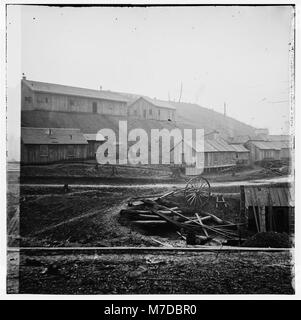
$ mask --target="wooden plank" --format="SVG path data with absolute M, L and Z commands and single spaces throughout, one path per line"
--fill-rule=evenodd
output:
M 259 222 L 260 232 L 266 232 L 266 223 L 265 210 L 265 206 L 261 206 L 260 208 L 259 206 Z
M 196 216 L 201 226 L 205 226 L 204 225 L 201 219 L 197 213 L 195 213 Z M 209 235 L 206 229 L 207 228 L 202 228 L 204 233 L 207 238 L 209 237 Z
M 257 219 L 256 206 L 255 208 L 254 204 L 252 204 L 253 212 L 256 225 L 257 232 L 259 232 L 259 224 Z

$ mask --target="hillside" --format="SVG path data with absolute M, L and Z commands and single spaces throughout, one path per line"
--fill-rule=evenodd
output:
M 254 128 L 244 123 L 230 117 L 226 117 L 222 114 L 212 110 L 200 106 L 196 104 L 185 103 L 169 102 L 177 108 L 177 121 L 182 122 L 190 123 L 192 125 L 200 127 L 205 129 L 205 131 L 209 131 L 216 130 L 220 132 L 222 136 L 227 137 L 233 137 L 243 135 L 248 135 L 252 136 L 255 135 Z
M 58 112 L 40 111 L 36 110 L 34 111 L 22 111 L 21 118 L 21 124 L 25 127 L 47 127 L 76 128 L 80 128 L 85 133 L 94 133 L 103 128 L 108 128 L 118 132 L 118 123 L 122 120 L 127 120 L 128 130 L 136 128 L 142 128 L 149 133 L 151 129 L 161 129 L 165 128 L 170 130 L 174 128 L 178 128 L 182 129 L 187 128 L 193 128 L 197 127 L 193 123 L 163 121 L 128 118 L 124 116 L 92 114 L 88 113 L 80 113 Z
M 217 130 L 225 137 L 246 134 L 253 135 L 253 128 L 233 119 L 224 116 L 211 110 L 201 107 L 197 105 L 180 103 L 174 103 L 177 108 L 177 118 L 176 122 L 167 121 L 145 120 L 141 119 L 129 118 L 122 116 L 102 115 L 98 114 L 80 113 L 55 112 L 34 110 L 36 111 L 22 111 L 21 118 L 21 125 L 25 127 L 52 127 L 79 128 L 85 133 L 94 133 L 103 128 L 109 128 L 117 132 L 118 128 L 118 122 L 121 120 L 127 120 L 129 130 L 135 128 L 143 128 L 148 132 L 152 129 L 161 129 L 165 128 L 169 129 L 178 128 L 182 129 L 187 128 L 204 128 L 206 133 Z

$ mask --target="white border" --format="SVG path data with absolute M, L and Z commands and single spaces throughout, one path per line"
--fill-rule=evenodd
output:
M 301 296 L 300 292 L 301 286 L 300 267 L 301 269 L 301 252 L 298 254 L 300 243 L 299 227 L 301 219 L 298 214 L 300 206 L 300 199 L 296 196 L 295 210 L 296 214 L 296 235 L 295 240 L 296 248 L 295 273 L 296 295 L 82 295 L 18 295 L 6 294 L 6 215 L 4 214 L 6 211 L 6 149 L 5 137 L 6 125 L 5 121 L 6 117 L 4 105 L 6 105 L 5 98 L 6 94 L 5 85 L 5 79 L 1 72 L 0 82 L 1 86 L 0 105 L 0 129 L 1 133 L 0 148 L 0 178 L 1 184 L 0 203 L 1 207 L 0 224 L 0 252 L 1 256 L 0 261 L 0 299 L 9 300 L 13 299 L 18 300 L 30 299 L 43 300 L 55 300 L 59 299 L 64 300 L 86 300 L 90 299 L 95 300 L 152 300 L 156 299 L 163 300 L 167 299 L 174 300 L 186 300 L 190 299 L 201 300 L 223 300 L 227 299 L 232 300 L 255 300 L 259 299 L 264 300 L 299 300 Z M 296 90 L 295 95 L 295 106 L 299 105 L 299 94 L 298 90 L 300 82 L 300 77 L 298 72 L 299 62 L 300 42 L 297 40 L 300 32 L 300 6 L 295 1 L 267 0 L 263 4 L 253 0 L 245 1 L 230 1 L 220 0 L 218 1 L 202 1 L 202 4 L 206 4 L 210 5 L 219 4 L 255 5 L 272 4 L 296 4 L 296 20 L 295 52 L 297 52 L 295 69 L 296 79 L 295 86 Z M 1 1 L 0 12 L 0 29 L 1 39 L 0 43 L 1 53 L 0 70 L 6 70 L 5 55 L 5 8 L 6 4 L 45 4 L 53 2 L 51 1 L 39 0 L 26 0 L 20 1 L 14 0 L 8 1 Z M 200 4 L 200 2 L 192 0 L 188 1 L 126 1 L 122 0 L 116 1 L 106 1 L 67 0 L 63 1 L 53 1 L 56 4 L 60 3 L 69 4 L 147 4 Z M 295 138 L 296 147 L 295 162 L 297 164 L 301 163 L 300 150 L 298 147 L 300 136 L 301 127 L 296 125 Z M 299 167 L 296 165 L 296 171 L 295 194 L 300 195 L 300 174 Z M 295 123 L 301 123 L 299 110 L 295 107 Z

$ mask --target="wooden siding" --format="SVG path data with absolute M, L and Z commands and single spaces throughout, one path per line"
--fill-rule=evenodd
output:
M 155 106 L 147 101 L 143 99 L 138 99 L 138 100 L 128 107 L 128 114 L 129 116 L 138 118 L 143 119 L 162 120 L 162 121 L 170 119 L 175 121 L 175 110 L 172 109 L 162 108 Z
M 73 160 L 86 159 L 88 154 L 88 145 L 26 145 L 22 143 L 21 146 L 21 162 L 25 164 L 36 163 L 34 164 L 43 163 L 47 163 L 59 161 L 64 160 Z
M 21 109 L 24 110 L 32 110 L 34 109 L 34 105 L 35 95 L 33 91 L 28 88 L 29 87 L 22 82 L 24 81 L 21 81 Z
M 293 156 L 291 155 L 292 151 L 290 148 L 281 148 L 281 150 L 276 150 L 272 149 L 266 150 L 262 150 L 252 143 L 252 141 L 248 141 L 245 145 L 248 150 L 250 150 L 250 160 L 252 163 L 256 161 L 260 161 L 268 159 L 280 160 L 283 159 L 289 159 Z
M 119 115 L 126 115 L 127 112 L 126 107 L 126 103 L 122 102 L 114 101 L 109 101 L 98 99 L 79 97 L 67 96 L 55 94 L 36 93 L 34 109 L 41 110 L 53 111 L 74 112 L 84 112 L 104 114 Z M 95 104 L 97 108 L 95 113 L 93 109 L 93 104 Z
M 95 159 L 96 157 L 96 153 L 99 146 L 105 142 L 103 141 L 90 141 L 92 140 L 88 141 L 87 152 L 87 157 L 90 159 Z
M 35 92 L 30 89 L 27 85 L 21 82 L 21 110 L 41 110 L 50 111 L 73 112 L 83 112 L 103 114 L 118 115 L 127 115 L 127 102 L 108 100 L 96 98 L 90 98 L 67 95 L 62 94 L 50 93 Z M 96 106 L 96 110 L 94 110 L 94 105 Z M 31 102 L 27 101 L 31 98 Z

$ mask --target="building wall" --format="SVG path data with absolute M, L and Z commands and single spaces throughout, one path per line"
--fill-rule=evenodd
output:
M 138 100 L 128 107 L 128 114 L 129 116 L 138 118 L 143 119 L 164 120 L 169 120 L 167 119 L 175 120 L 175 110 L 171 109 L 163 108 L 158 107 L 153 105 L 147 101 L 143 99 L 138 99 Z
M 231 165 L 235 165 L 236 163 L 236 153 L 234 152 L 205 152 L 205 168 L 223 167 L 224 166 Z
M 22 142 L 21 147 L 21 162 L 26 164 L 35 163 L 46 163 L 64 160 L 86 159 L 88 154 L 88 145 L 82 144 L 84 145 L 24 145 Z
M 30 89 L 22 81 L 22 110 L 42 110 L 51 111 L 74 112 L 85 112 L 102 114 L 119 115 L 127 115 L 127 106 L 126 102 L 113 101 L 98 99 L 89 98 L 55 94 L 51 93 L 42 93 L 34 92 Z M 31 104 L 28 100 L 32 100 Z M 93 109 L 95 104 L 95 110 Z
M 96 157 L 96 153 L 99 146 L 105 142 L 103 141 L 97 141 L 89 140 L 88 142 L 87 153 L 87 157 L 90 159 L 95 159 Z
M 250 162 L 253 163 L 256 161 L 261 161 L 266 159 L 270 159 L 279 160 L 280 158 L 280 151 L 278 150 L 262 150 L 257 147 L 251 142 L 247 142 L 245 145 L 248 150 L 250 150 Z
M 289 159 L 293 156 L 291 156 L 292 150 L 288 148 L 283 148 L 282 150 L 281 148 L 280 155 L 280 159 Z
M 27 88 L 29 87 L 22 82 L 24 81 L 21 81 L 21 109 L 24 110 L 32 110 L 34 109 L 34 105 L 35 97 L 34 93 L 31 89 Z
M 249 152 L 238 152 L 240 153 L 236 153 L 235 158 L 236 156 L 236 161 L 242 161 L 246 164 L 249 164 L 250 162 L 250 156 Z

